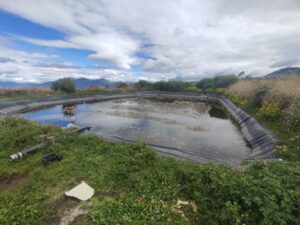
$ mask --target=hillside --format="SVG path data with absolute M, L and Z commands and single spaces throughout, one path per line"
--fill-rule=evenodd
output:
M 38 85 L 35 83 L 21 83 L 6 81 L 2 81 L 0 84 L 0 88 L 17 88 L 32 87 L 35 85 Z
M 300 68 L 298 67 L 285 67 L 287 68 L 283 68 L 275 71 L 266 75 L 265 74 L 265 78 L 276 78 L 285 76 L 296 75 L 300 75 Z

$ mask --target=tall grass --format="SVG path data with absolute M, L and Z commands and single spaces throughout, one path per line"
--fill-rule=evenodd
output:
M 300 147 L 299 149 L 300 141 L 300 76 L 289 76 L 289 77 L 273 79 L 257 79 L 241 80 L 228 88 L 229 95 L 233 100 L 239 97 L 247 102 L 247 106 L 243 108 L 248 111 L 258 118 L 260 122 L 264 124 L 274 131 L 278 136 L 280 140 L 278 144 L 277 152 L 280 157 L 291 160 L 296 161 L 300 160 Z
M 9 97 L 26 96 L 43 95 L 48 95 L 46 94 L 53 95 L 55 92 L 53 90 L 45 88 L 46 89 L 30 88 L 19 88 L 15 89 L 0 89 L 0 97 Z
M 239 94 L 248 97 L 252 96 L 257 88 L 261 86 L 265 86 L 269 89 L 269 93 L 272 97 L 272 95 L 276 95 L 277 96 L 282 95 L 293 98 L 298 99 L 300 98 L 300 76 L 290 76 L 285 78 L 269 79 L 253 79 L 241 80 L 238 82 L 232 85 L 229 89 L 230 92 Z

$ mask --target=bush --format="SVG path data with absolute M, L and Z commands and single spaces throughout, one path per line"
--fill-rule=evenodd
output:
M 161 91 L 176 91 L 181 92 L 179 91 L 184 91 L 187 85 L 187 84 L 181 81 L 178 81 L 175 80 L 171 81 L 159 81 L 154 83 L 153 88 L 154 90 Z
M 197 88 L 202 89 L 206 89 L 213 88 L 214 86 L 214 79 L 212 78 L 207 78 L 203 79 L 196 84 Z
M 207 78 L 203 79 L 196 84 L 196 86 L 200 89 L 206 89 L 223 88 L 228 87 L 238 81 L 238 78 L 234 75 L 228 75 L 224 76 L 217 76 L 213 78 Z
M 269 120 L 278 119 L 280 117 L 281 113 L 280 109 L 277 103 L 275 102 L 267 102 L 262 105 L 262 106 L 258 111 L 258 116 L 259 116 L 265 119 Z
M 300 102 L 298 101 L 299 102 L 292 103 L 285 109 L 283 115 L 285 120 L 284 120 L 286 125 L 294 130 L 299 131 L 300 133 Z
M 230 95 L 230 99 L 239 107 L 244 109 L 249 105 L 249 101 L 245 98 L 240 95 L 236 94 L 232 95 Z
M 234 75 L 228 75 L 224 76 L 216 76 L 214 79 L 214 84 L 215 88 L 223 88 L 228 87 L 238 81 L 238 78 Z
M 76 87 L 74 81 L 72 79 L 68 78 L 62 78 L 64 79 L 60 79 L 54 82 L 51 88 L 56 91 L 60 91 L 68 93 L 74 93 L 76 91 Z
M 137 88 L 139 89 L 146 90 L 151 89 L 153 86 L 153 84 L 147 81 L 143 80 L 139 80 L 137 84 Z
M 253 100 L 252 102 L 252 106 L 255 108 L 260 108 L 262 106 L 264 97 L 265 97 L 268 92 L 268 90 L 267 86 L 259 86 L 254 92 Z
M 215 225 L 218 224 L 299 224 L 299 214 L 298 210 L 300 193 L 297 187 L 300 183 L 294 179 L 300 176 L 299 171 L 299 164 L 269 164 L 263 162 L 250 165 L 245 172 L 235 172 L 226 168 L 212 166 L 208 169 L 203 166 L 203 169 L 190 168 L 190 170 L 185 169 L 176 173 L 181 184 L 181 193 L 188 199 L 194 199 L 201 212 L 198 216 L 198 225 L 203 221 L 207 224 Z
M 193 84 L 189 86 L 186 88 L 186 91 L 191 92 L 198 92 L 198 91 L 197 87 Z

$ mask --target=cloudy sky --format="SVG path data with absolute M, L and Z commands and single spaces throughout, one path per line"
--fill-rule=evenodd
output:
M 222 74 L 245 72 L 254 76 L 259 76 L 280 68 L 288 66 L 300 66 L 300 0 L 150 0 L 7 0 L 0 0 L 0 79 L 23 82 L 41 82 L 56 79 L 62 77 L 75 77 L 102 78 L 121 81 L 135 81 L 141 79 L 155 80 L 168 79 L 196 80 L 206 77 Z

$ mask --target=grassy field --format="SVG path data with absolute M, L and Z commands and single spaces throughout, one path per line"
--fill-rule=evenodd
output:
M 41 125 L 20 119 L 8 118 L 0 122 L 0 224 L 58 224 L 62 220 L 68 221 L 68 216 L 77 208 L 83 209 L 84 214 L 76 217 L 72 224 L 300 224 L 300 204 L 300 163 L 275 163 L 259 162 L 236 168 L 220 165 L 207 164 L 203 165 L 161 157 L 142 143 L 130 144 L 111 143 L 93 135 L 79 135 L 70 130 L 63 130 L 57 127 Z M 54 144 L 45 148 L 36 154 L 15 162 L 9 161 L 9 155 L 37 143 L 39 134 L 60 136 L 59 140 Z M 83 179 L 95 189 L 95 195 L 88 202 L 81 202 L 64 197 L 64 192 L 79 184 Z M 62 153 L 64 157 L 63 161 L 54 162 L 46 167 L 42 165 L 40 160 L 43 155 L 52 152 Z M 178 200 L 187 200 L 190 204 L 179 207 L 175 206 Z

